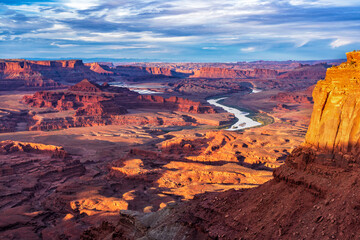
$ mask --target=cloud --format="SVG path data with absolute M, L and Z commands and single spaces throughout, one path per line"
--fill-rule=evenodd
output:
M 220 55 L 227 61 L 237 60 L 239 49 L 242 53 L 241 57 L 252 56 L 263 58 L 270 56 L 287 56 L 287 58 L 320 58 L 324 52 L 333 52 L 334 57 L 340 54 L 339 47 L 360 48 L 360 2 L 356 0 L 339 1 L 331 0 L 224 0 L 220 1 L 214 0 L 136 0 L 132 1 L 120 0 L 92 0 L 16 1 L 0 0 L 0 25 L 1 39 L 9 40 L 28 48 L 27 54 L 33 55 L 43 53 L 45 58 L 49 52 L 53 55 L 67 53 L 66 49 L 72 49 L 72 53 L 78 56 L 115 54 L 125 57 L 139 56 L 149 58 L 167 58 L 170 53 L 177 53 L 172 58 L 190 59 L 217 60 Z M 4 45 L 0 45 L 2 53 L 8 56 L 24 53 L 19 50 L 8 48 Z
M 255 52 L 257 50 L 256 47 L 248 47 L 244 48 L 241 48 L 241 51 L 244 52 L 249 52 L 247 53 L 251 52 Z
M 97 6 L 99 6 L 102 1 L 96 0 L 66 0 L 64 4 L 67 8 L 68 7 L 72 9 L 79 10 L 84 10 L 96 7 Z
M 343 39 L 336 39 L 336 40 L 330 43 L 330 45 L 332 48 L 336 48 L 347 45 L 352 43 L 352 41 L 351 40 Z
M 219 48 L 215 47 L 202 47 L 202 49 L 207 50 L 215 50 Z
M 72 44 L 59 44 L 54 42 L 49 45 L 54 46 L 56 46 L 60 48 L 61 48 L 76 47 L 80 45 Z

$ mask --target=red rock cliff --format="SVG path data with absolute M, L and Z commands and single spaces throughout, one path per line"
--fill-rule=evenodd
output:
M 117 74 L 124 75 L 132 77 L 139 77 L 155 75 L 160 76 L 158 75 L 165 76 L 173 76 L 177 73 L 167 68 L 152 67 L 132 66 L 117 66 L 115 70 L 114 70 Z
M 319 81 L 313 92 L 314 103 L 315 102 L 310 125 L 306 137 L 306 143 L 310 144 L 316 147 L 345 152 L 359 151 L 360 143 L 360 52 L 351 52 L 347 54 L 347 61 L 339 66 L 328 69 L 325 80 Z
M 276 78 L 277 74 L 279 73 L 275 70 L 264 69 L 244 70 L 238 70 L 223 68 L 207 67 L 203 67 L 199 70 L 194 72 L 194 73 L 195 74 L 190 77 L 197 78 Z
M 22 90 L 34 90 L 34 88 L 54 88 L 65 87 L 59 83 L 65 82 L 74 83 L 80 82 L 83 78 L 88 78 L 94 81 L 97 80 L 106 81 L 109 77 L 103 75 L 109 75 L 104 73 L 105 70 L 101 71 L 98 69 L 91 69 L 83 64 L 82 60 L 67 60 L 45 61 L 12 60 L 6 60 L 4 61 L 0 61 L 0 90 L 11 90 L 15 89 Z
M 90 70 L 97 73 L 104 75 L 114 75 L 114 72 L 106 70 L 106 68 L 110 68 L 108 66 L 100 65 L 100 64 L 96 62 L 94 63 L 88 63 L 84 65 L 90 67 Z

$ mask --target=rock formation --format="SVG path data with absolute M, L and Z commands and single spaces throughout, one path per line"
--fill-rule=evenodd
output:
M 113 75 L 116 74 L 112 71 L 108 71 L 110 70 L 108 66 L 104 65 L 100 65 L 99 63 L 96 62 L 92 63 L 87 63 L 84 65 L 90 67 L 90 70 L 97 73 L 104 75 Z
M 295 92 L 281 92 L 276 95 L 271 97 L 270 99 L 274 101 L 285 103 L 300 103 L 298 104 L 307 103 L 313 103 L 313 99 L 311 95 L 311 91 L 310 93 L 307 91 L 299 91 Z
M 234 81 L 234 79 L 204 79 L 200 78 L 200 79 L 189 78 L 187 79 L 183 79 L 174 83 L 170 83 L 168 84 L 172 91 L 182 94 L 190 95 L 207 97 L 229 93 L 234 93 L 239 92 L 250 93 L 254 86 L 249 82 Z
M 18 152 L 31 153 L 44 154 L 48 154 L 52 156 L 52 157 L 63 158 L 69 157 L 68 153 L 62 147 L 42 144 L 32 143 L 21 142 L 8 140 L 6 141 L 1 141 L 0 144 L 0 154 L 10 154 Z
M 169 98 L 166 99 L 160 96 L 145 95 L 141 95 L 136 99 L 139 101 L 139 105 L 148 108 L 166 109 L 176 111 L 191 113 L 201 113 L 199 114 L 208 113 L 215 113 L 215 110 L 210 106 L 205 106 L 200 103 L 201 102 L 196 102 L 186 99 L 173 96 Z
M 321 79 L 325 77 L 326 71 L 332 65 L 329 65 L 325 63 L 317 63 L 319 64 L 311 65 L 301 65 L 293 70 L 284 72 L 280 74 L 277 78 L 280 79 L 288 79 L 297 80 L 312 79 L 317 80 Z
M 82 60 L 69 60 L 47 61 L 12 60 L 2 60 L 0 63 L 0 90 L 16 90 L 51 89 L 63 87 L 62 83 L 76 83 L 85 78 L 89 78 L 93 81 L 98 80 L 109 80 L 108 77 L 104 76 L 105 71 L 100 71 L 98 66 L 92 66 L 93 70 L 83 64 Z
M 152 67 L 132 66 L 117 66 L 114 70 L 115 73 L 122 76 L 131 77 L 172 77 L 176 76 L 177 73 L 167 68 Z
M 244 70 L 238 70 L 222 68 L 208 67 L 204 67 L 199 70 L 194 72 L 194 74 L 190 77 L 197 78 L 261 78 L 272 79 L 277 77 L 279 73 L 275 70 L 264 69 Z
M 347 55 L 348 60 L 339 66 L 328 69 L 325 80 L 320 81 L 316 86 L 313 92 L 313 97 L 315 102 L 314 109 L 308 133 L 306 137 L 306 143 L 310 144 L 317 147 L 347 153 L 355 153 L 359 150 L 360 138 L 360 109 L 358 104 L 359 100 L 360 80 L 360 56 L 359 52 L 349 52 Z
M 130 211 L 121 211 L 118 224 L 105 223 L 101 226 L 84 232 L 83 239 L 102 239 L 112 236 L 113 239 L 137 239 L 141 238 L 158 239 L 355 239 L 360 235 L 359 218 L 360 183 L 359 178 L 360 170 L 358 153 L 359 149 L 359 121 L 357 100 L 359 89 L 359 72 L 360 52 L 347 53 L 348 61 L 338 67 L 334 67 L 328 70 L 326 78 L 318 83 L 314 90 L 313 96 L 315 103 L 311 123 L 304 144 L 293 151 L 286 160 L 286 164 L 274 170 L 274 179 L 257 188 L 239 191 L 231 190 L 220 193 L 207 193 L 199 195 L 189 202 L 170 206 L 154 213 L 141 213 Z
M 66 91 L 44 91 L 38 92 L 31 96 L 24 96 L 23 101 L 31 107 L 54 109 L 60 111 L 68 111 L 72 110 L 76 113 L 64 118 L 59 118 L 48 120 L 41 118 L 29 130 L 44 130 L 59 129 L 71 127 L 92 126 L 115 124 L 142 123 L 153 123 L 160 126 L 162 122 L 175 123 L 169 119 L 158 119 L 150 116 L 145 118 L 137 119 L 131 116 L 120 116 L 128 113 L 128 109 L 135 109 L 139 108 L 146 109 L 158 109 L 162 111 L 176 111 L 200 114 L 215 113 L 215 110 L 209 106 L 205 106 L 200 103 L 181 98 L 175 97 L 166 98 L 159 96 L 141 95 L 126 88 L 117 87 L 113 87 L 106 84 L 101 85 L 85 80 L 71 87 Z M 178 123 L 183 126 L 186 121 L 185 118 L 179 117 Z

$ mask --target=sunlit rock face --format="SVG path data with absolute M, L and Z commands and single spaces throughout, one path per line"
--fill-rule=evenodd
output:
M 360 51 L 355 51 L 347 53 L 347 61 L 339 66 L 328 69 L 325 80 L 319 81 L 313 92 L 314 106 L 310 125 L 306 137 L 306 143 L 310 144 L 318 148 L 333 150 L 344 152 L 356 152 L 359 150 L 360 138 Z
M 20 60 L 14 59 L 10 59 L 8 60 L 0 60 L 0 90 L 27 90 L 48 89 L 65 88 L 64 84 L 71 83 L 77 83 L 86 78 L 90 79 L 93 81 L 108 81 L 112 79 L 110 76 L 115 74 L 108 71 L 98 64 L 84 65 L 83 60 L 63 60 L 41 61 Z

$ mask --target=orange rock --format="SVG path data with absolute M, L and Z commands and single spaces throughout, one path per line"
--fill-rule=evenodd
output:
M 12 90 L 17 89 L 22 90 L 49 89 L 62 88 L 65 86 L 60 83 L 65 81 L 71 83 L 79 82 L 85 78 L 89 78 L 93 80 L 105 80 L 109 77 L 104 76 L 104 74 L 92 70 L 83 64 L 82 60 L 69 60 L 47 61 L 10 60 L 0 60 L 0 90 Z
M 347 54 L 348 61 L 339 66 L 328 69 L 325 80 L 319 81 L 313 92 L 314 104 L 314 108 L 308 132 L 306 136 L 306 143 L 310 144 L 321 149 L 335 150 L 343 152 L 355 152 L 359 151 L 360 137 L 360 106 L 359 102 L 360 96 L 360 56 L 359 52 L 351 52 Z
M 106 70 L 107 66 L 101 65 L 99 63 L 95 62 L 96 63 L 88 63 L 84 65 L 90 67 L 90 70 L 97 73 L 104 75 L 114 75 L 114 72 Z
M 70 155 L 65 151 L 63 147 L 56 146 L 52 145 L 47 145 L 43 144 L 33 143 L 21 142 L 8 140 L 6 141 L 1 141 L 0 144 L 0 154 L 8 154 L 16 152 L 40 153 L 45 153 L 49 154 L 54 157 L 62 158 L 66 158 Z

